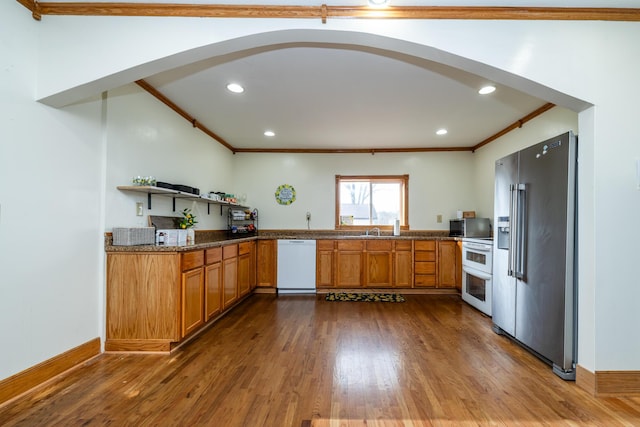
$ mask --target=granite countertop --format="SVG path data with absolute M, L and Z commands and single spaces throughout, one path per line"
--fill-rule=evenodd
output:
M 461 239 L 457 237 L 448 237 L 448 231 L 442 230 L 421 230 L 401 232 L 400 236 L 394 236 L 389 233 L 382 232 L 380 237 L 376 236 L 368 237 L 359 231 L 323 230 L 276 230 L 260 231 L 256 234 L 248 235 L 239 234 L 234 236 L 225 231 L 196 230 L 195 244 L 186 246 L 137 245 L 133 246 L 117 246 L 112 244 L 112 236 L 110 232 L 105 233 L 105 252 L 182 252 L 205 249 L 261 239 L 282 239 L 335 240 L 441 240 L 451 240 L 456 241 Z

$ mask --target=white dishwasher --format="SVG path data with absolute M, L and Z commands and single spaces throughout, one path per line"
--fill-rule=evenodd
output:
M 311 240 L 293 239 L 291 240 L 278 240 L 277 253 L 277 289 L 278 293 L 286 294 L 316 293 L 316 240 Z

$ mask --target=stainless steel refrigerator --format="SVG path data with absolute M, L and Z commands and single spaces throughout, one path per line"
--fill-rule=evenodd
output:
M 576 198 L 577 139 L 571 131 L 527 148 L 496 161 L 495 172 L 493 285 L 492 313 L 494 332 L 509 335 L 553 366 L 553 371 L 563 379 L 575 380 L 577 310 L 575 270 L 576 248 L 575 228 L 577 223 Z

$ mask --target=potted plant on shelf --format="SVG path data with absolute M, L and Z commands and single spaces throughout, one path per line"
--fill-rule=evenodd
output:
M 182 213 L 182 218 L 179 225 L 181 229 L 187 229 L 187 245 L 191 245 L 195 244 L 195 232 L 194 227 L 197 223 L 195 215 L 192 214 L 191 209 L 185 208 Z

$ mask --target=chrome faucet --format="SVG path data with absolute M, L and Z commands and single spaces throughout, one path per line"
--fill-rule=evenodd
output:
M 373 228 L 368 230 L 366 230 L 366 236 L 367 236 L 371 235 L 368 233 L 375 231 L 377 232 L 377 236 L 380 237 L 380 228 L 376 227 Z

